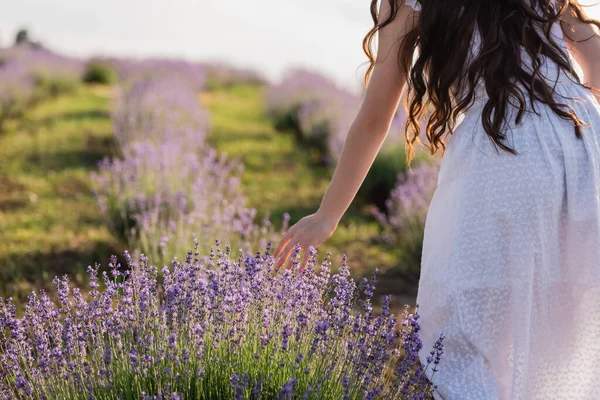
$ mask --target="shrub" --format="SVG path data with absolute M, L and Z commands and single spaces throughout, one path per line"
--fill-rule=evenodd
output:
M 413 280 L 418 280 L 420 272 L 421 259 L 424 230 L 428 208 L 437 186 L 439 167 L 438 163 L 423 163 L 412 170 L 398 174 L 398 182 L 386 203 L 386 213 L 376 208 L 373 215 L 382 223 L 383 231 L 380 240 L 399 253 L 399 268 L 402 273 Z
M 80 80 L 78 76 L 73 76 L 66 74 L 62 74 L 40 71 L 41 72 L 35 73 L 36 89 L 39 100 L 49 97 L 54 97 L 75 92 L 80 87 Z
M 89 267 L 90 291 L 85 295 L 77 288 L 70 288 L 67 277 L 55 279 L 59 302 L 53 303 L 44 291 L 30 294 L 24 317 L 18 318 L 10 298 L 0 302 L 0 396 L 7 398 L 182 399 L 300 399 L 389 399 L 430 398 L 434 388 L 431 383 L 443 353 L 442 334 L 426 358 L 419 335 L 418 313 L 410 314 L 406 308 L 400 325 L 389 309 L 390 296 L 384 297 L 381 314 L 375 315 L 371 304 L 376 278 L 357 284 L 351 279 L 345 257 L 339 273 L 331 275 L 329 253 L 318 267 L 316 250 L 312 248 L 308 269 L 298 272 L 298 247 L 294 252 L 295 268 L 276 275 L 269 243 L 265 253 L 232 258 L 229 245 L 223 250 L 217 240 L 207 257 L 191 250 L 183 261 L 176 260 L 162 269 L 163 280 L 158 280 L 158 270 L 142 255 L 137 263 L 125 252 L 127 270 L 123 271 L 114 256 L 109 265 L 111 271 L 101 273 L 105 289 L 100 291 L 99 266 Z M 419 355 L 428 362 L 421 366 Z
M 116 74 L 112 68 L 108 65 L 104 63 L 100 62 L 95 62 L 91 61 L 86 67 L 86 70 L 83 77 L 83 81 L 86 83 L 93 83 L 105 85 L 109 85 L 116 82 Z
M 26 29 L 20 29 L 15 36 L 15 45 L 26 45 L 32 42 L 30 38 L 29 33 Z
M 321 153 L 320 161 L 324 164 L 330 166 L 334 166 L 341 154 L 345 138 L 358 111 L 360 106 L 360 99 L 352 94 L 342 91 L 330 92 L 328 97 L 323 96 L 319 99 L 315 99 L 302 105 L 298 112 L 298 118 L 302 135 L 306 143 L 315 148 Z
M 203 64 L 204 69 L 206 72 L 206 89 L 211 90 L 243 84 L 250 85 L 263 85 L 267 83 L 266 78 L 259 74 L 258 72 L 251 69 L 243 68 L 238 68 L 232 65 L 225 64 L 225 63 L 216 62 Z

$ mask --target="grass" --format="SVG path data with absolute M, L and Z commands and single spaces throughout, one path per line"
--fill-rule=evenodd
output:
M 35 288 L 49 288 L 53 276 L 68 273 L 74 281 L 84 280 L 86 266 L 98 262 L 106 264 L 109 254 L 121 252 L 121 247 L 106 227 L 90 187 L 89 175 L 101 158 L 114 152 L 111 125 L 108 111 L 112 90 L 100 87 L 85 87 L 72 94 L 46 101 L 28 111 L 23 119 L 10 122 L 0 134 L 0 250 L 0 297 L 13 296 L 19 304 Z
M 52 277 L 67 273 L 77 284 L 85 282 L 87 266 L 97 262 L 106 265 L 110 254 L 122 254 L 124 246 L 108 229 L 90 187 L 90 173 L 102 158 L 115 153 L 109 110 L 112 91 L 109 87 L 82 87 L 77 93 L 49 100 L 28 111 L 23 119 L 9 122 L 0 136 L 0 277 L 0 297 L 13 296 L 19 305 L 31 291 L 38 288 L 52 289 Z M 314 165 L 315 155 L 309 149 L 298 144 L 291 132 L 277 132 L 264 112 L 263 87 L 243 85 L 217 89 L 200 95 L 201 102 L 211 111 L 212 129 L 209 140 L 217 149 L 243 161 L 245 165 L 242 184 L 251 206 L 256 207 L 259 217 L 270 211 L 272 221 L 279 226 L 285 211 L 291 215 L 291 224 L 316 211 L 331 179 L 332 170 Z M 377 285 L 379 293 L 396 294 L 393 306 L 398 307 L 406 303 L 414 303 L 415 285 L 407 283 L 396 271 L 397 254 L 374 242 L 381 229 L 368 213 L 369 206 L 357 198 L 345 215 L 333 236 L 319 248 L 320 258 L 328 251 L 332 252 L 333 267 L 339 266 L 344 253 L 348 255 L 353 276 L 357 278 L 370 275 L 377 266 L 382 274 Z
M 245 165 L 242 183 L 251 206 L 256 207 L 259 215 L 271 211 L 272 220 L 278 225 L 281 221 L 283 213 L 289 212 L 293 224 L 306 215 L 316 211 L 331 179 L 332 170 L 314 165 L 315 155 L 308 149 L 298 144 L 291 132 L 279 132 L 274 129 L 264 110 L 263 88 L 255 86 L 238 86 L 232 88 L 213 91 L 201 95 L 201 101 L 211 111 L 212 129 L 209 141 L 220 151 L 225 152 L 231 157 L 241 158 Z M 379 225 L 368 213 L 369 204 L 362 204 L 357 197 L 340 222 L 338 228 L 331 238 L 318 248 L 321 257 L 328 251 L 332 252 L 333 266 L 339 265 L 343 254 L 347 254 L 354 277 L 369 276 L 376 267 L 380 269 L 381 275 L 377 286 L 380 293 L 395 294 L 395 307 L 414 302 L 415 289 L 414 284 L 408 284 L 394 269 L 398 261 L 395 254 L 374 241 L 381 231 Z

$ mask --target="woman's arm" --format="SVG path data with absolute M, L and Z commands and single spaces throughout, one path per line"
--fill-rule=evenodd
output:
M 584 75 L 584 82 L 588 85 L 600 89 L 600 34 L 597 27 L 588 23 L 584 23 L 569 11 L 563 17 L 563 24 L 561 24 L 569 50 L 580 66 Z M 596 96 L 600 102 L 600 96 L 596 95 Z
M 412 9 L 407 6 L 402 6 L 393 22 L 379 31 L 378 48 L 375 67 L 361 107 L 348 133 L 346 141 L 330 185 L 323 198 L 318 212 L 325 218 L 337 224 L 351 203 L 365 178 L 387 135 L 394 115 L 398 107 L 402 90 L 406 83 L 406 72 L 400 70 L 397 59 L 399 48 L 399 34 L 401 38 L 411 26 L 407 26 Z M 381 21 L 389 11 L 389 5 L 387 0 L 381 0 Z
M 316 213 L 305 218 L 289 229 L 274 252 L 275 257 L 282 256 L 277 266 L 283 265 L 292 251 L 294 244 L 298 243 L 303 250 L 311 246 L 316 247 L 331 235 L 354 198 L 366 176 L 388 133 L 394 115 L 398 107 L 402 91 L 406 83 L 407 72 L 400 69 L 398 62 L 399 45 L 404 35 L 412 29 L 414 10 L 403 4 L 399 8 L 396 19 L 378 32 L 378 47 L 375 66 L 360 109 L 349 131 L 331 182 Z M 381 20 L 390 13 L 388 1 L 382 0 L 380 11 Z M 301 269 L 307 260 L 308 252 L 304 253 Z

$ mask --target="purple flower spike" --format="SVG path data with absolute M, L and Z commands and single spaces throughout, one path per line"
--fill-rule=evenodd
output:
M 287 270 L 276 274 L 273 256 L 260 252 L 234 255 L 228 242 L 210 240 L 215 244 L 206 255 L 196 248 L 160 268 L 151 264 L 146 255 L 135 259 L 127 252 L 122 259 L 111 257 L 107 270 L 102 269 L 103 285 L 98 284 L 99 265 L 88 269 L 92 291 L 88 297 L 78 288 L 69 287 L 67 278 L 56 278 L 56 303 L 43 290 L 28 297 L 24 316 L 19 318 L 13 301 L 0 299 L 0 381 L 0 395 L 4 398 L 58 398 L 66 397 L 103 398 L 119 393 L 123 398 L 184 399 L 205 396 L 209 398 L 259 399 L 265 397 L 284 399 L 303 398 L 355 398 L 390 399 L 427 398 L 435 388 L 431 381 L 443 362 L 442 334 L 427 359 L 428 366 L 421 366 L 419 355 L 423 345 L 419 337 L 419 314 L 406 308 L 399 322 L 390 309 L 390 297 L 384 297 L 380 314 L 370 304 L 377 281 L 372 277 L 359 286 L 351 277 L 347 257 L 343 257 L 339 272 L 331 274 L 329 252 L 319 266 L 314 265 L 300 274 Z

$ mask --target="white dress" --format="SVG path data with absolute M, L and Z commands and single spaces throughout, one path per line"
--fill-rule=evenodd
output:
M 509 116 L 509 144 L 520 154 L 516 156 L 501 150 L 498 154 L 480 124 L 485 95 L 468 111 L 447 143 L 447 150 L 442 160 L 438 184 L 426 221 L 421 274 L 417 296 L 423 345 L 420 356 L 423 365 L 440 333 L 445 334 L 444 349 L 438 371 L 432 376 L 432 364 L 426 373 L 438 387 L 435 400 L 600 400 L 600 106 L 591 92 L 573 83 L 562 73 L 555 90 L 565 96 L 580 98 L 585 102 L 557 99 L 572 106 L 579 118 L 592 125 L 583 129 L 583 141 L 576 138 L 572 122 L 560 118 L 546 105 L 536 103 L 537 115 L 529 109 L 520 125 L 514 125 L 514 110 Z M 562 31 L 557 23 L 553 33 L 566 50 Z M 545 64 L 547 77 L 558 71 L 554 62 Z M 405 1 L 418 10 L 413 0 Z

